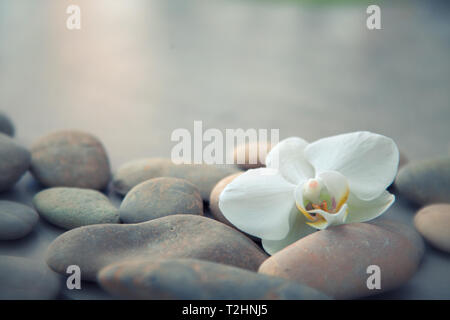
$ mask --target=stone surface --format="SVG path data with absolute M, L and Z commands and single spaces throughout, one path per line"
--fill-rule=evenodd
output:
M 76 228 L 82 226 L 95 224 L 114 223 L 119 223 L 119 213 L 117 208 L 113 206 L 107 197 L 103 194 L 95 190 L 64 187 L 56 187 L 40 191 L 33 199 L 33 204 L 42 217 L 51 223 L 62 228 L 69 229 Z
M 264 142 L 257 143 L 247 143 L 239 145 L 235 148 L 233 155 L 234 155 L 234 162 L 240 169 L 245 170 L 257 168 L 265 166 L 265 157 L 269 152 L 271 148 L 271 144 Z
M 435 247 L 446 252 L 450 253 L 450 204 L 436 204 L 425 207 L 418 211 L 414 218 L 414 225 L 421 235 L 431 244 Z
M 446 158 L 431 159 L 420 162 L 410 163 L 404 166 L 399 172 L 395 182 L 395 187 L 401 195 L 405 197 L 412 202 L 416 204 L 421 205 L 444 202 L 449 203 L 450 201 L 450 157 L 444 157 Z
M 162 158 L 148 158 L 136 160 L 126 163 L 119 168 L 114 177 L 113 182 L 113 188 L 118 193 L 124 195 L 131 189 L 138 184 L 147 180 L 158 177 L 174 177 L 188 180 L 198 188 L 204 201 L 208 201 L 210 196 L 211 191 L 215 184 L 223 178 L 238 171 L 236 167 L 200 164 L 202 165 L 192 165 L 184 164 L 176 165 L 170 159 Z
M 0 132 L 0 192 L 5 191 L 11 188 L 22 176 L 28 169 L 30 165 L 31 154 L 28 150 L 17 143 L 10 137 Z
M 363 297 L 383 292 L 399 287 L 411 278 L 417 269 L 424 251 L 424 246 L 421 237 L 412 229 L 397 222 L 385 220 L 369 223 L 358 223 L 343 225 L 316 232 L 298 241 L 278 252 L 263 263 L 259 268 L 259 272 L 270 275 L 277 276 L 305 284 L 335 298 L 342 299 Z M 367 280 L 370 275 L 366 272 L 369 265 L 376 265 L 380 267 L 381 273 L 381 290 L 368 290 L 367 285 Z
M 120 207 L 120 218 L 123 223 L 136 223 L 143 222 L 162 217 L 175 214 L 186 214 L 203 215 L 203 202 L 200 194 L 197 188 L 187 180 L 168 177 L 161 177 L 148 180 L 139 184 L 129 191 L 123 201 Z
M 101 270 L 98 277 L 100 283 L 104 289 L 116 296 L 129 299 L 151 299 L 202 300 L 206 299 L 221 300 L 251 300 L 308 299 L 327 299 L 327 297 L 314 289 L 279 278 L 264 275 L 243 269 L 201 260 L 189 259 L 169 259 L 156 261 L 134 260 L 122 262 L 108 266 Z
M 234 227 L 224 216 L 221 211 L 218 205 L 219 199 L 219 197 L 221 193 L 229 183 L 230 183 L 237 177 L 241 174 L 243 173 L 240 172 L 226 177 L 219 181 L 213 189 L 210 196 L 209 203 L 209 207 L 212 215 L 215 219 L 232 227 Z
M 45 186 L 50 187 L 55 187 L 59 186 L 98 189 L 102 189 L 106 187 L 110 178 L 110 167 L 108 157 L 102 143 L 95 137 L 88 133 L 74 130 L 68 130 L 66 131 L 57 131 L 41 138 L 33 144 L 31 151 L 32 155 L 31 169 L 33 174 L 38 181 Z
M 61 281 L 57 274 L 52 271 L 42 262 L 27 258 L 8 256 L 0 256 L 0 300 L 26 299 L 41 300 L 56 298 L 59 292 Z
M 78 265 L 83 270 L 82 277 L 87 280 L 95 280 L 98 271 L 109 264 L 133 258 L 148 258 L 154 260 L 162 258 L 195 258 L 232 265 L 251 270 L 256 270 L 267 257 L 252 241 L 237 231 L 215 220 L 195 215 L 172 215 L 138 224 L 111 225 L 99 225 L 87 226 L 68 231 L 54 240 L 48 248 L 47 257 L 47 262 L 53 270 L 64 274 L 67 267 L 72 264 Z
M 31 232 L 36 224 L 39 218 L 37 213 L 31 208 L 25 205 L 16 202 L 0 200 L 0 240 L 14 240 L 19 239 L 25 236 Z
M 15 129 L 13 124 L 9 117 L 4 113 L 5 112 L 0 111 L 0 132 L 12 137 L 15 133 Z

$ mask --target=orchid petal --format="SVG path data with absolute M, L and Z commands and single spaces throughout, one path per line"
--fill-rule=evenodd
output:
M 224 188 L 219 198 L 219 207 L 226 219 L 239 229 L 251 235 L 261 238 L 271 240 L 279 240 L 285 238 L 290 229 L 289 220 L 290 213 L 295 204 L 293 196 L 294 185 L 288 182 L 279 174 L 277 170 L 268 168 L 260 168 L 247 171 L 236 178 Z
M 318 209 L 314 210 L 310 210 L 309 213 L 315 213 L 317 220 L 312 222 L 307 222 L 308 225 L 317 229 L 321 230 L 325 229 L 330 226 L 334 226 L 339 225 L 346 223 L 346 220 L 348 212 L 348 205 L 344 204 L 337 213 L 329 213 L 325 211 Z
M 289 232 L 286 237 L 280 240 L 270 240 L 262 239 L 262 245 L 264 249 L 267 253 L 271 255 L 295 242 L 308 235 L 316 231 L 316 229 L 311 227 L 306 224 L 306 218 L 302 214 L 301 215 L 295 207 L 291 212 L 290 221 L 290 228 Z
M 351 191 L 359 198 L 363 200 L 371 200 L 377 198 L 391 184 L 395 177 L 397 170 L 399 159 L 399 151 L 394 141 L 388 137 L 368 132 L 354 132 L 321 139 L 308 145 L 305 149 L 304 153 L 306 157 L 316 170 L 316 174 L 326 171 L 337 171 L 344 175 L 348 180 Z
M 382 214 L 393 204 L 395 200 L 395 196 L 391 194 L 387 191 L 384 191 L 378 198 L 368 201 L 361 200 L 352 194 L 350 194 L 348 202 L 349 212 L 347 220 L 347 223 L 362 222 L 368 221 L 374 219 Z
M 268 154 L 266 158 L 266 167 L 270 168 L 279 169 L 280 174 L 288 181 L 296 185 L 314 176 L 314 169 L 304 156 L 304 150 L 308 143 L 303 139 L 296 137 L 290 137 L 279 142 Z
M 349 195 L 349 187 L 347 179 L 343 175 L 338 172 L 334 171 L 327 171 L 319 174 L 318 176 L 323 182 L 331 196 L 335 199 L 337 212 L 342 206 L 347 200 Z

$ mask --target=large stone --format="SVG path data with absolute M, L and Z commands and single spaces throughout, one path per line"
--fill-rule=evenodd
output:
M 448 203 L 450 202 L 450 157 L 444 157 L 446 158 L 433 159 L 415 163 L 410 163 L 404 166 L 399 172 L 395 182 L 395 187 L 401 195 L 414 203 L 422 206 L 424 205 L 443 202 Z
M 424 251 L 424 246 L 420 236 L 414 230 L 399 223 L 387 220 L 381 220 L 373 223 L 358 223 L 343 225 L 316 232 L 298 241 L 278 252 L 263 263 L 260 267 L 259 272 L 270 275 L 281 277 L 307 285 L 335 298 L 342 299 L 363 297 L 383 292 L 399 287 L 411 278 L 417 269 Z M 381 289 L 368 289 L 367 282 L 370 275 L 367 273 L 368 267 L 374 265 L 381 269 Z
M 4 113 L 5 112 L 0 111 L 0 132 L 12 137 L 15 133 L 15 129 L 13 124 L 9 117 Z
M 162 258 L 195 258 L 232 265 L 251 270 L 256 270 L 267 257 L 252 241 L 239 232 L 215 220 L 195 215 L 173 215 L 138 224 L 111 225 L 97 225 L 81 227 L 67 232 L 55 239 L 48 248 L 47 257 L 47 262 L 52 269 L 65 275 L 66 267 L 73 264 L 81 267 L 83 280 L 95 280 L 98 271 L 109 264 L 133 258 L 144 258 L 154 260 Z
M 28 169 L 30 165 L 31 156 L 29 151 L 17 143 L 10 137 L 0 132 L 0 192 L 10 189 L 22 176 Z
M 45 186 L 50 187 L 55 187 L 59 186 L 98 189 L 102 189 L 106 187 L 110 178 L 110 167 L 108 158 L 105 150 L 101 142 L 95 137 L 90 134 L 79 131 L 72 130 L 70 131 L 59 131 L 48 135 L 38 140 L 32 147 L 32 159 L 31 166 L 32 172 L 36 179 Z
M 100 271 L 98 278 L 102 287 L 112 294 L 121 298 L 134 299 L 144 299 L 209 300 L 253 300 L 306 299 L 327 299 L 327 297 L 314 289 L 279 278 L 264 275 L 238 268 L 206 261 L 191 259 L 158 260 L 157 261 L 139 260 L 124 261 L 106 267 Z
M 148 180 L 136 186 L 128 192 L 120 207 L 120 219 L 125 223 L 136 223 L 143 222 L 162 217 L 175 214 L 188 214 L 203 215 L 203 202 L 200 194 L 197 188 L 191 183 L 186 180 L 182 179 L 167 177 L 162 177 Z
M 62 228 L 70 229 L 93 224 L 115 223 L 119 223 L 119 213 L 117 208 L 113 206 L 107 197 L 103 194 L 95 190 L 63 187 L 57 187 L 44 190 L 35 195 L 33 202 L 34 206 L 42 217 L 51 223 Z
M 238 171 L 236 167 L 201 164 L 197 165 L 181 164 L 174 164 L 170 159 L 160 158 L 147 158 L 133 161 L 126 163 L 119 168 L 114 177 L 113 182 L 113 188 L 118 193 L 124 195 L 136 185 L 147 180 L 158 177 L 173 177 L 188 180 L 198 188 L 204 201 L 208 201 L 210 196 L 211 191 L 215 184 L 223 178 Z
M 450 204 L 436 204 L 425 207 L 418 211 L 414 218 L 414 225 L 421 235 L 431 244 L 435 247 L 446 252 L 450 253 Z
M 15 240 L 23 237 L 30 233 L 33 229 L 37 222 L 39 218 L 37 213 L 31 208 L 25 205 L 19 203 L 8 201 L 0 200 L 0 240 Z
M 61 283 L 61 279 L 42 262 L 31 259 L 11 256 L 0 256 L 0 300 L 12 300 L 21 299 L 43 300 L 56 298 L 60 290 Z

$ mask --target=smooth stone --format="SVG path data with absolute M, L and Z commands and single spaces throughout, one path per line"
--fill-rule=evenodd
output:
M 0 256 L 0 300 L 44 300 L 56 298 L 60 290 L 61 282 L 59 276 L 52 271 L 42 262 L 35 260 L 26 258 L 9 256 Z
M 19 203 L 8 201 L 0 200 L 0 240 L 14 240 L 22 238 L 31 232 L 38 221 L 39 217 L 37 213 L 31 208 L 25 205 Z
M 404 153 L 400 151 L 399 154 L 399 163 L 398 167 L 399 169 L 406 165 L 409 161 L 408 159 Z
M 262 159 L 260 156 L 260 151 L 266 155 L 268 154 L 271 148 L 271 144 L 267 142 L 257 142 L 255 143 L 247 143 L 239 145 L 236 147 L 233 154 L 234 158 L 234 162 L 240 169 L 245 170 L 257 168 L 265 166 L 265 155 Z M 254 150 L 256 150 L 257 154 L 253 154 Z M 252 154 L 249 152 L 252 151 Z
M 410 163 L 402 168 L 399 172 L 395 182 L 395 187 L 398 192 L 412 202 L 421 206 L 434 203 L 450 203 L 450 157 L 445 158 L 433 159 L 415 163 Z
M 15 129 L 13 124 L 11 120 L 4 112 L 0 111 L 0 133 L 3 133 L 9 136 L 13 137 L 15 133 Z
M 83 226 L 95 224 L 115 223 L 119 223 L 119 213 L 117 208 L 113 206 L 107 197 L 103 194 L 96 190 L 64 187 L 56 187 L 40 191 L 33 199 L 33 204 L 38 212 L 44 219 L 53 224 L 62 228 L 71 229 Z
M 113 181 L 113 189 L 119 194 L 124 195 L 130 191 L 136 185 L 147 180 L 158 177 L 173 177 L 187 180 L 196 186 L 199 190 L 204 201 L 208 201 L 210 196 L 211 191 L 217 182 L 229 175 L 239 171 L 236 167 L 201 164 L 174 164 L 171 159 L 161 158 L 149 158 L 136 160 L 126 163 L 120 167 L 114 176 Z
M 31 159 L 31 154 L 27 149 L 20 145 L 7 135 L 0 133 L 0 192 L 8 190 L 15 185 L 15 184 L 29 168 Z
M 435 247 L 443 251 L 450 253 L 450 204 L 436 204 L 425 207 L 418 211 L 414 218 L 414 224 L 419 233 L 431 244 Z
M 120 218 L 123 223 L 137 223 L 176 214 L 186 214 L 203 215 L 203 201 L 197 188 L 187 180 L 168 177 L 161 177 L 148 180 L 137 185 L 128 192 L 120 207 Z
M 50 267 L 57 272 L 64 274 L 68 265 L 76 264 L 82 269 L 82 279 L 94 281 L 99 270 L 113 263 L 133 258 L 147 258 L 151 259 L 170 258 L 195 258 L 232 265 L 246 269 L 256 270 L 267 257 L 258 246 L 241 233 L 223 224 L 212 219 L 194 215 L 172 215 L 137 224 L 111 224 L 87 226 L 71 230 L 61 235 L 50 244 L 47 254 L 47 262 Z
M 273 300 L 289 299 L 293 300 L 314 299 L 329 299 L 326 296 L 314 289 L 279 278 L 268 276 L 239 268 L 216 263 L 192 259 L 172 259 L 155 261 L 135 260 L 125 261 L 105 267 L 99 273 L 98 278 L 101 285 L 106 291 L 115 296 L 128 299 L 157 299 L 180 300 Z
M 56 187 L 60 186 L 69 187 L 87 188 L 100 190 L 106 187 L 110 178 L 110 167 L 108 157 L 102 143 L 95 137 L 91 134 L 79 131 L 72 130 L 68 131 L 60 131 L 52 133 L 39 139 L 32 147 L 32 159 L 31 166 L 32 172 L 36 179 L 42 184 L 47 187 Z
M 264 262 L 259 268 L 259 272 L 270 275 L 281 277 L 307 285 L 337 299 L 346 299 L 359 298 L 391 290 L 401 286 L 413 276 L 418 267 L 424 252 L 424 245 L 422 240 L 415 230 L 397 222 L 386 220 L 379 220 L 371 223 L 356 223 L 339 226 L 316 232 L 303 238 L 278 252 Z M 378 265 L 381 271 L 381 289 L 370 290 L 367 286 L 368 275 L 367 268 L 372 265 Z
M 234 228 L 233 224 L 227 220 L 220 210 L 219 205 L 219 199 L 220 195 L 227 185 L 233 181 L 237 177 L 243 173 L 239 172 L 226 177 L 219 181 L 213 189 L 210 196 L 209 202 L 209 206 L 212 216 L 217 220 Z

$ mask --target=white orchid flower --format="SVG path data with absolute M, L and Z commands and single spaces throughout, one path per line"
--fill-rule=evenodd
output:
M 399 160 L 399 151 L 394 141 L 388 137 L 368 132 L 355 132 L 324 138 L 310 144 L 300 138 L 292 137 L 279 142 L 269 153 L 266 158 L 266 168 L 249 170 L 236 178 L 224 189 L 219 198 L 219 207 L 224 216 L 239 229 L 251 235 L 261 238 L 264 249 L 270 254 L 274 253 L 316 230 L 347 223 L 368 221 L 382 215 L 393 203 L 396 197 L 385 190 L 395 178 Z

